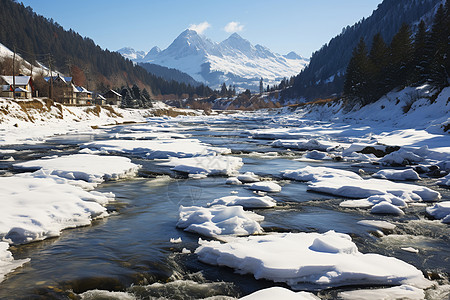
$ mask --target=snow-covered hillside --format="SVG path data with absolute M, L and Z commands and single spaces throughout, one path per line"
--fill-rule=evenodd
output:
M 272 52 L 266 47 L 259 45 L 253 45 L 247 40 L 235 33 L 225 40 L 219 43 L 214 42 L 192 30 L 188 29 L 179 35 L 168 48 L 162 51 L 156 46 L 143 57 L 141 51 L 135 51 L 130 48 L 122 48 L 118 52 L 136 62 L 148 62 L 180 70 L 188 74 L 198 81 L 203 82 L 214 88 L 220 87 L 224 82 L 228 85 L 234 85 L 238 88 L 244 89 L 259 90 L 259 82 L 261 77 L 265 81 L 263 86 L 277 84 L 285 77 L 289 77 L 297 74 L 307 65 L 309 60 L 304 58 L 293 52 L 283 56 Z

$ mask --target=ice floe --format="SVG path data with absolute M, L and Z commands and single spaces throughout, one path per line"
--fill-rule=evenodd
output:
M 353 172 L 345 170 L 331 168 L 325 167 L 317 167 L 308 166 L 295 170 L 286 170 L 282 172 L 283 177 L 289 179 L 301 181 L 311 181 L 311 182 L 334 178 L 338 177 L 340 179 L 345 180 L 346 178 L 350 179 L 359 180 L 363 179 L 357 174 Z
M 450 201 L 443 201 L 435 204 L 434 206 L 426 208 L 426 212 L 433 217 L 437 219 L 442 219 L 442 222 L 450 224 Z
M 361 220 L 357 222 L 359 224 L 365 226 L 373 227 L 381 229 L 392 230 L 396 228 L 396 225 L 393 224 L 386 221 L 376 220 Z
M 216 205 L 235 206 L 241 206 L 245 208 L 268 208 L 276 206 L 276 201 L 272 198 L 268 196 L 259 197 L 259 196 L 244 197 L 234 196 L 227 196 L 216 199 L 207 205 L 210 206 Z
M 298 292 L 295 292 L 285 288 L 279 287 L 272 287 L 260 290 L 259 290 L 251 294 L 238 299 L 243 300 L 271 300 L 275 299 L 290 300 L 319 300 L 321 299 L 311 293 L 302 291 Z
M 99 184 L 106 180 L 115 180 L 123 178 L 135 177 L 140 166 L 133 163 L 129 158 L 117 156 L 104 156 L 85 154 L 74 154 L 65 156 L 46 158 L 14 164 L 14 167 L 23 169 L 32 170 L 43 169 L 49 174 L 72 180 L 83 180 L 87 182 Z
M 439 179 L 437 183 L 438 183 L 438 185 L 446 186 L 450 186 L 450 174 L 447 175 Z
M 258 191 L 269 192 L 280 192 L 282 188 L 281 187 L 280 185 L 275 182 L 271 181 L 260 181 L 262 182 L 250 183 L 252 184 L 247 184 L 247 187 L 252 190 Z
M 376 204 L 372 207 L 370 212 L 374 214 L 386 214 L 403 215 L 404 213 L 399 207 L 392 204 L 386 201 L 384 201 L 377 204 Z
M 418 173 L 412 169 L 401 170 L 389 169 L 383 169 L 372 175 L 372 177 L 376 178 L 394 180 L 420 180 L 420 177 Z
M 0 197 L 2 205 L 0 212 L 0 237 L 12 243 L 24 243 L 44 239 L 49 237 L 58 236 L 63 229 L 89 225 L 93 219 L 107 216 L 106 208 L 101 205 L 113 200 L 114 195 L 86 191 L 79 187 L 72 185 L 65 179 L 50 175 L 40 178 L 43 173 L 24 173 L 9 177 L 0 177 Z
M 30 261 L 30 259 L 25 259 L 15 260 L 11 252 L 9 250 L 8 252 L 9 245 L 8 243 L 0 241 L 0 283 L 3 281 L 6 275 L 7 274 L 11 272 L 17 268 L 22 266 L 25 263 Z
M 250 183 L 259 182 L 260 180 L 259 176 L 256 175 L 252 172 L 246 172 L 246 173 L 238 175 L 237 178 L 240 182 L 245 183 Z
M 231 149 L 215 147 L 203 143 L 196 139 L 170 139 L 168 140 L 112 140 L 98 141 L 84 144 L 82 147 L 106 151 L 109 153 L 125 153 L 149 159 L 165 159 L 171 157 L 176 157 L 180 158 L 204 155 L 227 154 L 231 153 Z
M 238 157 L 216 155 L 218 156 L 198 156 L 187 158 L 181 158 L 173 157 L 167 162 L 160 163 L 160 165 L 171 166 L 171 169 L 175 171 L 191 174 L 220 175 L 230 175 L 236 173 L 243 165 L 242 158 Z
M 249 211 L 244 211 L 243 206 L 230 206 L 217 205 L 207 208 L 195 206 L 187 207 L 180 206 L 179 213 L 179 220 L 176 226 L 190 232 L 194 232 L 209 237 L 216 237 L 222 235 L 245 235 L 261 233 L 263 232 L 262 227 L 257 223 L 263 221 L 264 217 Z
M 341 298 L 339 299 L 350 300 L 361 300 L 365 299 L 378 300 L 395 300 L 399 299 L 420 300 L 425 299 L 425 294 L 423 290 L 419 288 L 413 286 L 407 285 L 401 285 L 395 287 L 387 288 L 367 289 L 363 289 L 351 291 L 341 292 L 337 295 Z
M 243 183 L 236 177 L 230 177 L 226 180 L 226 184 L 231 185 L 240 185 Z
M 200 246 L 195 251 L 200 261 L 213 265 L 226 266 L 234 269 L 241 274 L 251 273 L 257 279 L 266 279 L 278 282 L 284 282 L 296 289 L 300 288 L 302 283 L 313 283 L 323 288 L 328 287 L 360 284 L 364 285 L 387 284 L 385 285 L 409 284 L 419 288 L 429 287 L 431 283 L 423 276 L 422 272 L 413 266 L 398 259 L 377 254 L 364 254 L 359 252 L 356 246 L 348 235 L 330 231 L 323 234 L 317 233 L 276 233 L 255 236 L 227 238 L 225 244 L 218 241 L 199 241 Z
M 272 142 L 271 145 L 275 147 L 280 147 L 293 149 L 300 150 L 316 150 L 325 151 L 329 148 L 336 147 L 340 145 L 338 143 L 320 140 L 315 139 L 311 139 L 307 140 L 308 139 L 296 140 L 283 140 L 279 139 Z

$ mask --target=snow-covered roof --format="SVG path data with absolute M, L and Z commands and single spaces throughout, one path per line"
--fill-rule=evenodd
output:
M 31 77 L 29 76 L 14 76 L 15 78 L 15 85 L 27 85 L 29 82 Z M 14 84 L 13 76 L 1 76 L 6 83 L 10 85 Z
M 53 78 L 53 81 L 59 80 L 58 79 L 67 84 L 68 82 L 69 84 L 72 80 L 72 77 L 67 77 L 61 76 L 58 74 L 57 76 L 49 77 L 44 77 L 44 80 L 48 81 L 46 82 L 50 81 L 51 78 Z
M 111 89 L 109 92 L 106 93 L 108 93 L 111 92 L 116 95 L 122 97 L 122 95 L 115 91 Z
M 95 97 L 98 99 L 102 100 L 106 100 L 106 98 L 99 94 Z
M 15 90 L 15 92 L 28 92 L 26 89 L 19 87 L 18 86 Z
M 74 92 L 82 93 L 82 92 L 90 94 L 92 94 L 92 92 L 87 90 L 87 89 L 81 86 L 74 86 Z

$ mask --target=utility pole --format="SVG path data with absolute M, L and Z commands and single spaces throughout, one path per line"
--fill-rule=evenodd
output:
M 16 52 L 16 48 L 14 45 L 13 61 L 13 97 L 15 101 L 16 97 L 15 90 L 16 89 L 15 80 L 15 58 Z
M 54 100 L 53 99 L 53 78 L 51 62 L 51 55 L 49 52 L 48 56 L 49 54 L 49 60 L 50 76 L 50 94 L 49 92 L 50 99 Z

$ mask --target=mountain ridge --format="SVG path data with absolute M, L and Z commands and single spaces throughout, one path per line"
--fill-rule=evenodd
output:
M 253 46 L 250 41 L 241 37 L 238 33 L 234 33 L 220 43 L 214 42 L 205 36 L 198 34 L 195 30 L 185 29 L 164 51 L 154 47 L 142 58 L 137 57 L 131 60 L 137 63 L 150 63 L 176 69 L 188 74 L 197 81 L 204 83 L 214 88 L 219 88 L 223 83 L 227 85 L 234 85 L 239 89 L 250 89 L 254 91 L 259 90 L 260 79 L 263 78 L 264 86 L 276 84 L 284 78 L 295 75 L 306 66 L 309 60 L 293 52 L 283 55 L 272 52 L 269 48 L 258 44 Z M 128 53 L 120 53 L 123 48 L 117 51 L 124 56 Z

